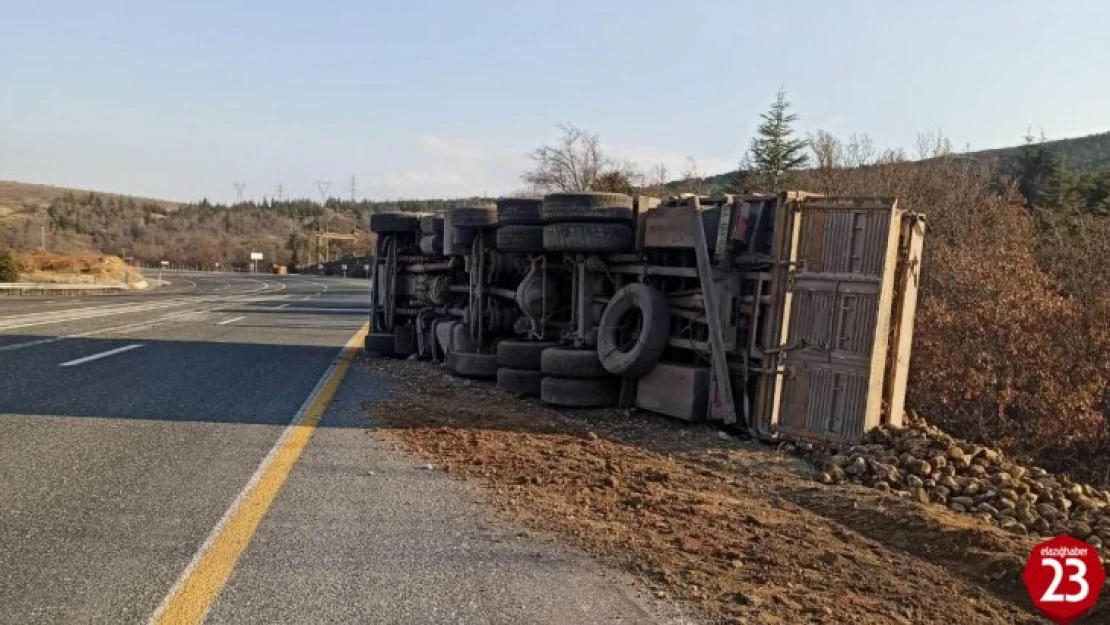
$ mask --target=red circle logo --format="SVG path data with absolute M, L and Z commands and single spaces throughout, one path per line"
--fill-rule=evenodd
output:
M 1066 535 L 1062 535 L 1035 545 L 1023 572 L 1022 577 L 1035 607 L 1047 618 L 1058 625 L 1068 625 L 1093 608 L 1106 580 L 1106 574 L 1096 548 L 1085 542 Z

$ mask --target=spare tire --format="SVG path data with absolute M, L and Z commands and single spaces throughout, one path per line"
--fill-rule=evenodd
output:
M 631 250 L 633 246 L 633 236 L 631 228 L 623 224 L 607 223 L 558 223 L 545 226 L 543 232 L 543 246 L 546 251 L 585 252 L 618 252 Z
M 497 388 L 517 395 L 528 396 L 536 396 L 540 395 L 543 376 L 541 372 L 534 370 L 522 370 L 502 367 L 497 370 Z
M 415 215 L 393 212 L 395 213 L 375 213 L 370 216 L 370 231 L 377 233 L 400 232 L 415 232 L 419 224 L 419 220 Z
M 612 374 L 627 377 L 638 378 L 644 375 L 657 363 L 668 343 L 670 328 L 669 308 L 666 299 L 660 291 L 642 283 L 632 283 L 618 290 L 610 299 L 602 313 L 598 328 L 597 349 L 602 366 Z
M 542 198 L 499 198 L 497 202 L 497 220 L 500 225 L 542 225 L 541 212 L 543 202 Z
M 584 192 L 580 193 L 553 193 L 544 197 L 541 215 L 545 223 L 590 221 L 595 222 L 628 221 L 633 218 L 633 199 L 627 195 L 617 193 Z
M 497 358 L 495 354 L 487 354 L 464 352 L 451 352 L 446 358 L 447 368 L 451 374 L 460 377 L 483 379 L 492 379 L 497 377 Z
M 507 226 L 503 225 L 497 229 L 496 238 L 496 248 L 501 251 L 516 252 L 544 252 L 543 240 L 544 227 L 537 225 L 513 225 Z
M 612 375 L 602 366 L 596 350 L 590 349 L 574 349 L 554 347 L 543 351 L 541 357 L 541 371 L 548 375 L 571 378 L 608 378 Z
M 553 342 L 541 342 L 516 339 L 506 339 L 497 344 L 497 359 L 499 366 L 515 369 L 540 371 L 542 362 L 542 353 L 547 349 L 558 346 Z
M 584 408 L 616 406 L 619 400 L 620 390 L 620 381 L 615 379 L 577 379 L 549 376 L 544 378 L 541 383 L 541 400 L 545 403 L 565 407 L 573 407 Z

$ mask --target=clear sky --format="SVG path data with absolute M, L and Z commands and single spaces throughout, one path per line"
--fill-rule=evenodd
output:
M 352 175 L 363 198 L 495 195 L 516 190 L 530 149 L 555 137 L 554 123 L 569 121 L 599 134 L 610 153 L 645 164 L 664 162 L 676 173 L 691 156 L 710 174 L 732 168 L 746 149 L 760 113 L 784 85 L 800 116 L 799 131 L 868 132 L 879 147 L 912 146 L 918 131 L 942 129 L 957 146 L 975 149 L 1015 144 L 1030 125 L 1056 138 L 1110 130 L 1110 1 L 1088 0 L 1051 3 L 1010 0 L 681 2 L 655 0 L 449 1 L 270 0 L 120 1 L 0 0 L 0 179 L 47 183 L 174 199 L 234 199 L 233 181 L 244 181 L 248 197 L 272 196 L 280 182 L 288 195 L 317 197 L 314 180 L 334 181 L 333 194 L 347 196 Z

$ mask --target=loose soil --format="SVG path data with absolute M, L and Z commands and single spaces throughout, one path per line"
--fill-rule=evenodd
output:
M 788 624 L 805 623 L 1043 623 L 1035 613 L 1019 576 L 1035 540 L 1003 531 L 979 520 L 852 484 L 824 485 L 816 482 L 814 466 L 796 456 L 759 443 L 739 440 L 704 424 L 690 424 L 630 410 L 559 411 L 507 395 L 484 383 L 451 378 L 434 364 L 392 360 L 364 360 L 360 365 L 401 381 L 393 397 L 365 405 L 379 431 L 396 438 L 444 470 L 481 485 L 509 520 L 567 541 L 607 563 L 631 571 L 662 598 L 678 599 L 708 622 Z M 1105 599 L 1086 622 L 1105 622 L 1110 616 Z

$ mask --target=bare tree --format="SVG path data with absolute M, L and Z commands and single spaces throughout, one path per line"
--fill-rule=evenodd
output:
M 919 132 L 916 139 L 916 147 L 918 159 L 923 160 L 929 158 L 936 158 L 950 155 L 952 152 L 951 142 L 949 138 L 944 135 L 942 130 Z
M 680 177 L 679 191 L 683 193 L 691 193 L 697 195 L 703 195 L 707 194 L 709 190 L 709 186 L 706 182 L 704 172 L 701 171 L 697 162 L 693 157 L 687 157 L 686 166 Z
M 822 192 L 828 195 L 834 192 L 836 174 L 844 166 L 844 147 L 839 139 L 829 132 L 824 130 L 818 130 L 808 135 L 808 143 L 814 158 L 814 172 L 822 188 Z
M 868 134 L 853 133 L 849 138 L 844 150 L 844 166 L 852 168 L 862 167 L 872 164 L 875 158 L 876 150 L 872 139 Z
M 522 175 L 522 179 L 537 190 L 546 191 L 577 192 L 592 190 L 608 164 L 602 153 L 597 135 L 570 124 L 558 124 L 561 136 L 556 145 L 537 148 L 529 156 L 534 163 L 534 167 Z
M 667 185 L 670 181 L 670 172 L 664 163 L 660 162 L 649 169 L 647 173 L 642 175 L 643 183 L 640 190 L 645 195 L 656 197 L 663 197 L 668 194 L 668 189 Z

